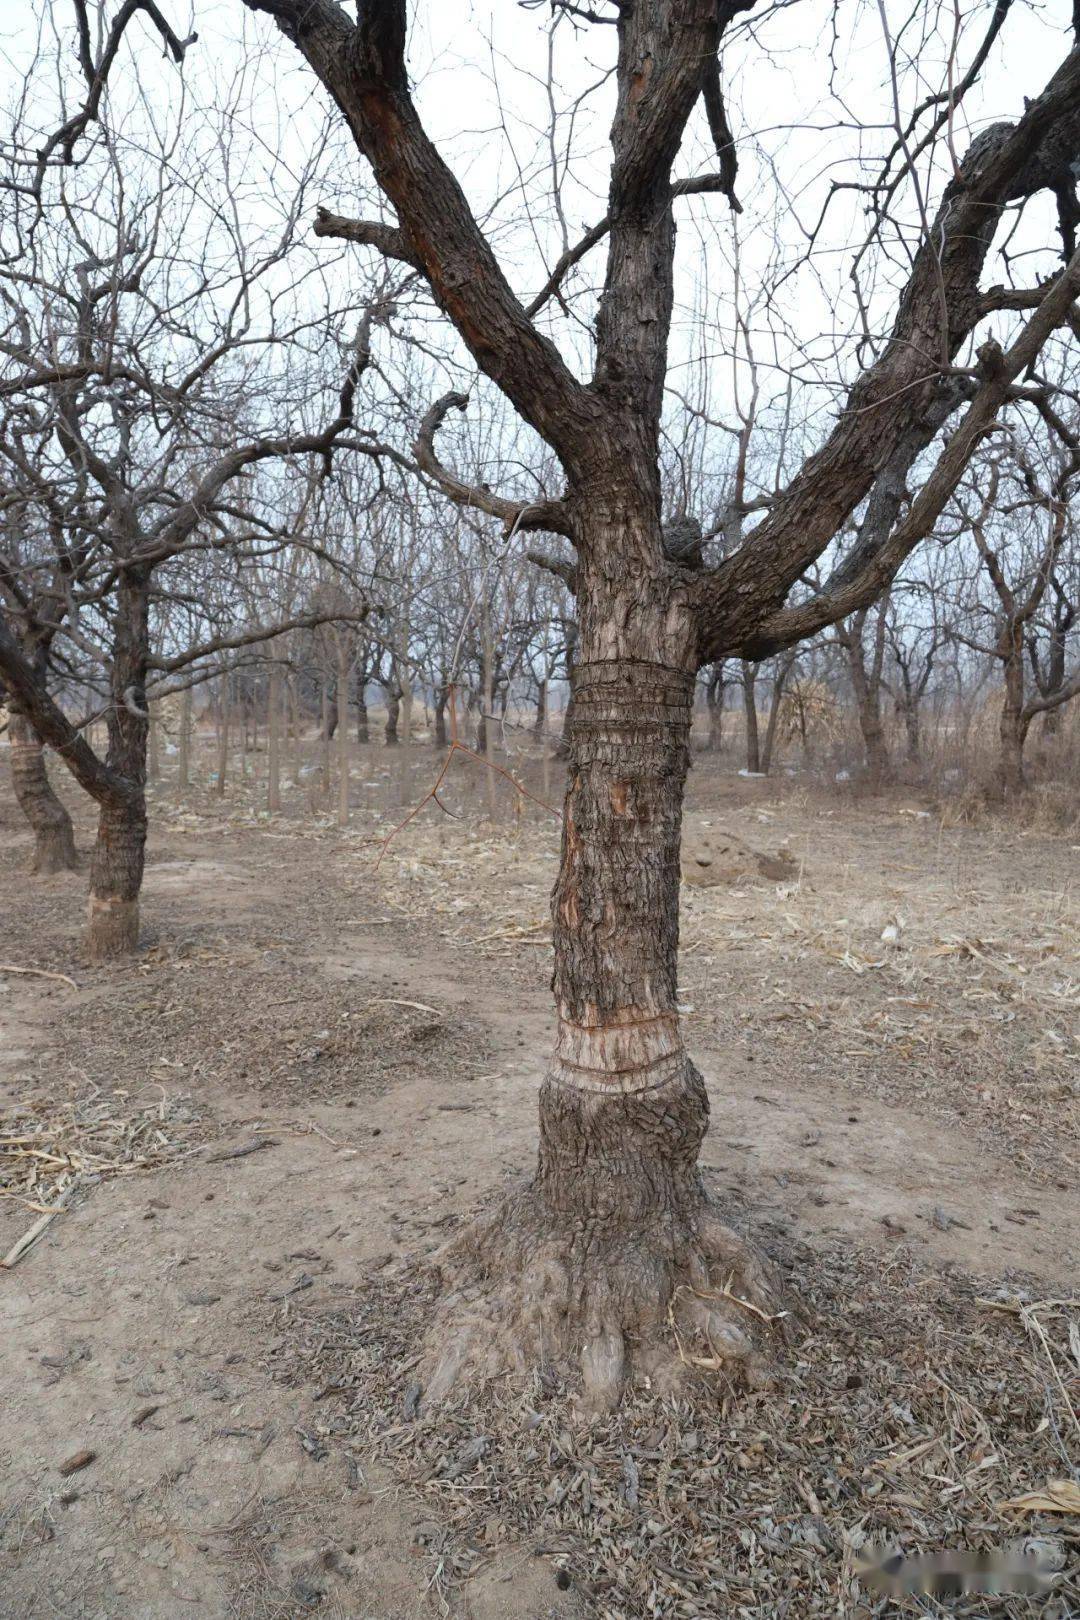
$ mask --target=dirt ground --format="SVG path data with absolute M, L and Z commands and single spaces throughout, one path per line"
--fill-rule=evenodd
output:
M 1077 836 L 1021 831 L 1003 822 L 953 826 L 911 796 L 865 801 L 740 779 L 729 765 L 701 762 L 693 777 L 685 843 L 703 850 L 728 830 L 759 850 L 791 853 L 785 882 L 748 875 L 684 888 L 682 995 L 690 1043 L 711 1091 L 705 1174 L 739 1224 L 782 1258 L 819 1323 L 791 1354 L 784 1410 L 727 1396 L 703 1418 L 639 1404 L 603 1433 L 540 1392 L 500 1407 L 505 1433 L 410 1422 L 406 1375 L 425 1309 L 422 1257 L 534 1154 L 536 1092 L 550 1035 L 547 915 L 558 825 L 534 807 L 497 829 L 424 811 L 375 859 L 396 818 L 382 749 L 361 750 L 352 826 L 341 831 L 299 782 L 267 819 L 256 775 L 216 797 L 203 777 L 181 796 L 169 781 L 154 787 L 141 954 L 121 967 L 89 967 L 79 948 L 86 872 L 39 880 L 25 875 L 29 844 L 0 765 L 0 1255 L 66 1185 L 64 1210 L 0 1283 L 0 1615 L 5 1620 L 324 1615 L 383 1620 L 442 1614 L 478 1620 L 569 1620 L 582 1616 L 877 1613 L 850 1579 L 852 1555 L 874 1534 L 912 1545 L 965 1525 L 985 1545 L 1021 1531 L 1041 1537 L 1059 1574 L 1055 1611 L 1032 1599 L 904 1600 L 914 1613 L 1079 1614 L 1080 1515 L 999 1507 L 1051 1479 L 1079 1479 L 1080 1329 L 1074 1307 L 1080 1239 Z M 522 1481 L 577 1456 L 571 1481 Z M 86 851 L 92 818 L 65 785 Z M 420 792 L 433 755 L 414 750 Z M 735 1491 L 714 1529 L 710 1504 Z

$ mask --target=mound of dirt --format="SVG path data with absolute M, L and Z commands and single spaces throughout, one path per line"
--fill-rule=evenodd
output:
M 701 831 L 684 839 L 681 857 L 682 881 L 687 884 L 704 887 L 762 881 L 783 882 L 795 880 L 799 871 L 799 864 L 785 845 L 773 852 L 756 851 L 736 835 L 722 829 L 706 832 Z

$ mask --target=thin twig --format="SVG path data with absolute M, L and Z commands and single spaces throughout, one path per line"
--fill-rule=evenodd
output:
M 78 985 L 68 976 L 60 973 L 44 970 L 7 964 L 0 964 L 0 974 L 8 974 L 40 977 L 68 984 L 73 990 L 78 990 Z

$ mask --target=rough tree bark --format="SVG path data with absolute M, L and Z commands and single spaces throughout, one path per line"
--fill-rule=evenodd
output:
M 906 742 L 906 757 L 909 765 L 918 765 L 921 761 L 921 718 L 920 697 L 913 691 L 906 690 L 896 705 L 904 726 Z
M 267 718 L 268 752 L 267 808 L 270 814 L 279 812 L 281 808 L 280 771 L 280 752 L 282 713 L 282 684 L 280 667 L 275 661 L 270 668 L 268 683 L 268 711 Z
M 795 663 L 798 653 L 798 649 L 792 649 L 776 662 L 764 744 L 761 759 L 761 768 L 764 775 L 769 775 L 772 768 L 781 707 L 787 680 Z
M 876 791 L 887 781 L 891 768 L 881 709 L 881 699 L 887 604 L 883 602 L 878 609 L 871 657 L 867 659 L 864 639 L 868 610 L 860 610 L 847 625 L 837 625 L 837 635 L 847 659 L 864 751 L 866 778 L 870 787 Z
M 718 1277 L 732 1278 L 736 1294 L 769 1314 L 778 1300 L 766 1269 L 721 1221 L 706 1199 L 696 1158 L 709 1116 L 704 1081 L 685 1050 L 676 1005 L 681 814 L 687 772 L 696 668 L 692 622 L 670 597 L 670 583 L 654 580 L 654 598 L 617 568 L 605 578 L 602 560 L 631 547 L 639 560 L 659 530 L 651 480 L 640 491 L 614 489 L 581 509 L 580 637 L 573 678 L 575 710 L 564 811 L 561 866 L 553 898 L 557 1043 L 540 1095 L 540 1151 L 535 1178 L 453 1244 L 440 1261 L 454 1291 L 453 1332 L 433 1362 L 427 1398 L 438 1403 L 467 1366 L 526 1365 L 540 1355 L 578 1349 L 587 1400 L 600 1409 L 614 1404 L 631 1370 L 662 1382 L 678 1372 L 671 1355 L 670 1328 L 709 1344 L 713 1355 L 757 1379 L 764 1369 L 744 1324 L 750 1319 L 716 1290 Z
M 51 785 L 45 761 L 43 741 L 25 709 L 14 694 L 6 693 L 9 716 L 9 739 L 13 792 L 30 828 L 35 841 L 30 870 L 34 875 L 48 875 L 75 868 L 77 859 L 70 816 Z M 48 678 L 51 635 L 46 627 L 38 626 L 23 633 L 23 648 L 36 677 L 45 686 Z
M 336 683 L 331 692 L 328 681 L 324 694 L 323 721 L 322 726 L 325 742 L 330 743 L 336 734 L 338 725 L 338 695 Z
M 400 702 L 401 694 L 394 682 L 383 683 L 386 697 L 387 715 L 384 731 L 386 747 L 397 747 L 399 743 Z
M 537 684 L 537 692 L 533 730 L 534 738 L 539 741 L 543 741 L 547 726 L 547 702 L 548 682 L 547 678 L 541 678 Z
M 30 870 L 35 875 L 49 875 L 76 868 L 77 860 L 71 818 L 50 784 L 44 757 L 44 745 L 30 721 L 16 708 L 9 710 L 9 739 L 12 780 L 15 797 L 33 833 L 34 845 Z
M 759 731 L 756 696 L 757 665 L 743 659 L 741 663 L 741 680 L 744 706 L 746 750 L 746 770 L 755 775 L 761 773 L 761 763 Z
M 446 716 L 450 693 L 449 681 L 442 677 L 436 686 L 434 694 L 433 715 L 433 740 L 436 747 L 442 749 L 448 746 L 449 740 Z
M 149 573 L 144 569 L 130 565 L 123 570 L 117 589 L 110 681 L 110 703 L 107 719 L 108 744 L 105 767 L 126 784 L 124 792 L 107 794 L 100 800 L 98 830 L 91 863 L 87 939 L 88 953 L 93 961 L 105 961 L 131 952 L 137 944 L 139 929 L 139 895 L 142 883 L 147 822 L 145 795 L 147 745 L 149 721 L 145 688 L 149 654 Z
M 719 753 L 723 746 L 724 704 L 726 685 L 725 665 L 723 661 L 719 661 L 709 669 L 705 683 L 705 695 L 708 720 L 708 737 L 707 746 L 709 751 Z
M 178 787 L 186 788 L 190 782 L 190 764 L 192 729 L 192 697 L 190 687 L 185 687 L 181 695 L 178 749 Z
M 999 749 L 996 776 L 996 791 L 999 798 L 1006 801 L 1021 795 L 1026 787 L 1024 752 L 1030 720 L 1025 708 L 1025 682 L 1023 656 L 1023 624 L 1013 622 L 1005 625 L 999 638 L 997 649 L 1004 681 L 1004 693 L 999 719 Z

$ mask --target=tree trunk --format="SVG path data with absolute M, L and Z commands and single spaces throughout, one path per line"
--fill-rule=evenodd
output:
M 412 684 L 408 671 L 403 671 L 400 678 L 402 692 L 400 718 L 401 744 L 398 765 L 398 803 L 404 805 L 410 802 L 411 794 L 412 750 L 412 721 L 413 699 Z
M 769 775 L 772 766 L 781 705 L 787 679 L 794 664 L 796 654 L 792 652 L 779 659 L 776 664 L 761 767 L 763 774 Z
M 348 826 L 350 813 L 350 743 L 348 727 L 347 701 L 350 658 L 344 636 L 339 636 L 338 655 L 337 689 L 340 724 L 338 733 L 339 777 L 338 812 L 338 825 L 344 827 Z M 334 718 L 339 718 L 336 710 Z
M 1049 742 L 1055 739 L 1059 733 L 1063 716 L 1063 705 L 1044 711 L 1042 718 L 1042 742 Z
M 543 741 L 547 725 L 547 691 L 548 683 L 545 677 L 538 682 L 537 691 L 536 709 L 533 730 L 535 739 Z
M 888 753 L 881 719 L 880 705 L 868 692 L 858 702 L 858 717 L 864 748 L 867 777 L 871 786 L 876 788 L 881 786 L 889 774 Z
M 16 799 L 33 833 L 34 849 L 30 870 L 35 875 L 49 875 L 76 867 L 76 856 L 73 827 L 69 814 L 51 786 L 46 768 L 43 745 L 32 725 L 19 711 L 12 709 L 9 716 L 9 735 L 12 782 Z
M 878 612 L 874 655 L 868 668 L 865 656 L 864 633 L 867 610 L 857 613 L 848 629 L 841 634 L 841 644 L 846 652 L 864 751 L 865 766 L 868 784 L 875 790 L 881 787 L 891 772 L 881 713 L 881 660 L 885 622 L 885 606 L 881 605 Z
M 761 764 L 759 733 L 756 700 L 756 684 L 757 666 L 744 660 L 741 665 L 741 669 L 746 731 L 747 771 L 753 774 L 760 774 Z
M 329 721 L 330 708 L 329 681 L 324 679 L 321 686 L 321 730 L 320 735 L 322 755 L 322 789 L 324 796 L 329 797 L 331 789 L 331 731 Z
M 292 777 L 298 787 L 302 781 L 302 715 L 300 697 L 300 676 L 295 674 L 288 684 L 289 707 L 293 754 L 292 767 Z
M 1024 791 L 1026 784 L 1023 754 L 1027 728 L 1024 718 L 1024 675 L 1021 649 L 1018 636 L 1007 633 L 1003 661 L 1005 692 L 999 723 L 999 756 L 997 776 L 998 795 L 1003 801 L 1015 798 Z
M 356 707 L 356 740 L 359 745 L 367 745 L 370 739 L 368 705 L 366 700 L 367 684 L 367 675 L 362 671 L 357 676 L 355 697 Z
M 242 693 L 241 700 L 241 776 L 246 781 L 251 769 L 249 754 L 257 744 L 257 736 L 253 741 L 251 737 L 252 702 L 250 696 Z
M 180 723 L 178 745 L 178 786 L 185 788 L 190 784 L 190 764 L 192 721 L 192 696 L 190 688 L 185 688 L 181 695 Z
M 399 742 L 398 729 L 400 710 L 400 696 L 397 690 L 393 688 L 386 688 L 387 718 L 385 728 L 385 742 L 387 747 L 397 747 Z
M 710 669 L 705 684 L 705 694 L 708 719 L 708 737 L 707 746 L 709 751 L 718 753 L 722 750 L 723 738 L 725 681 L 723 664 L 715 664 Z
M 481 719 L 477 742 L 477 750 L 485 759 L 484 775 L 489 819 L 493 825 L 498 817 L 498 797 L 496 772 L 490 768 L 493 755 L 492 733 L 494 721 L 494 649 L 491 616 L 490 596 L 485 591 L 481 606 L 482 674 L 481 691 Z
M 736 1273 L 739 1298 L 771 1299 L 763 1271 L 710 1210 L 696 1161 L 709 1116 L 704 1083 L 683 1045 L 676 1002 L 681 818 L 695 684 L 692 649 L 664 631 L 676 615 L 648 607 L 642 590 L 600 619 L 579 583 L 583 653 L 574 670 L 575 719 L 564 811 L 561 868 L 553 896 L 554 986 L 558 1025 L 555 1051 L 540 1094 L 540 1148 L 535 1178 L 456 1239 L 439 1261 L 449 1288 L 445 1321 L 433 1338 L 433 1371 L 425 1398 L 437 1404 L 464 1368 L 578 1356 L 589 1404 L 612 1407 L 629 1373 L 679 1376 L 668 1323 L 687 1336 L 704 1333 L 714 1350 L 756 1371 L 752 1341 L 718 1291 Z
M 442 680 L 435 689 L 435 695 L 433 715 L 434 721 L 434 742 L 436 747 L 445 748 L 450 744 L 447 729 L 446 714 L 449 697 L 449 684 Z
M 270 669 L 268 685 L 268 765 L 267 810 L 272 814 L 281 810 L 280 772 L 280 740 L 282 713 L 281 690 L 281 671 L 275 662 Z
M 228 765 L 229 751 L 230 696 L 228 676 L 221 678 L 221 693 L 219 705 L 215 791 L 218 796 L 224 796 Z
M 145 683 L 149 651 L 149 577 L 141 570 L 129 568 L 122 573 L 118 587 L 110 682 L 112 699 L 107 717 L 108 735 L 107 765 L 127 780 L 128 792 L 101 801 L 97 837 L 91 864 L 87 944 L 91 961 L 105 961 L 128 953 L 137 946 L 139 929 L 139 895 L 142 883 L 147 822 L 145 800 L 146 764 L 149 718 L 146 706 Z
M 907 762 L 916 766 L 921 760 L 921 731 L 919 698 L 914 694 L 906 695 L 900 706 L 905 729 Z

